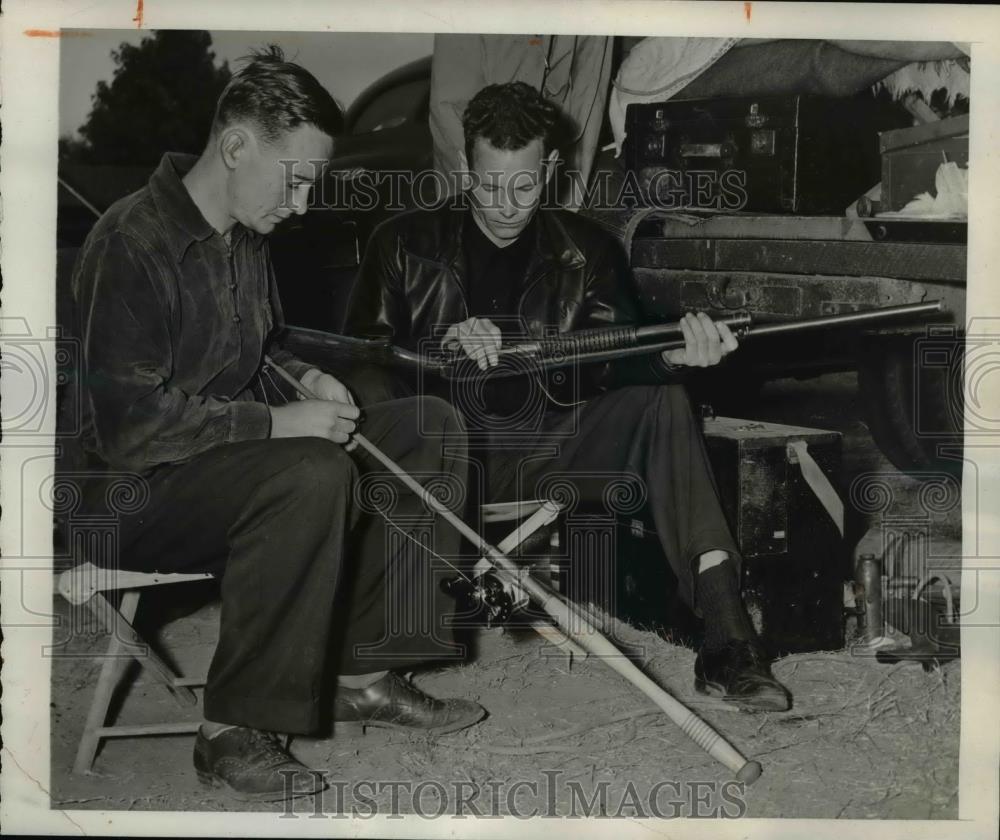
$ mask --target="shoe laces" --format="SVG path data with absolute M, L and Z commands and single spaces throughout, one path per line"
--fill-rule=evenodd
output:
M 281 744 L 278 738 L 274 733 L 251 729 L 249 737 L 250 742 L 258 749 L 261 759 L 267 762 L 268 766 L 276 766 L 294 761 L 290 755 Z

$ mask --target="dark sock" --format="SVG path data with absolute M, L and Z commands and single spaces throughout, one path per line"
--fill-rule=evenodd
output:
M 696 602 L 703 615 L 705 632 L 704 645 L 708 650 L 718 650 L 731 640 L 753 640 L 755 633 L 740 599 L 739 584 L 733 563 L 728 560 L 696 575 Z

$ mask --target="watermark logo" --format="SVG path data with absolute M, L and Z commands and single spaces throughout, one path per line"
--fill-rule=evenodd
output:
M 463 206 L 466 194 L 474 194 L 479 208 L 486 211 L 502 209 L 526 213 L 539 206 L 572 206 L 594 211 L 636 207 L 648 207 L 664 210 L 694 209 L 732 212 L 744 209 L 749 201 L 747 171 L 735 168 L 671 169 L 660 167 L 622 171 L 598 170 L 588 182 L 581 171 L 565 168 L 557 160 L 553 176 L 542 183 L 536 170 L 500 171 L 442 171 L 431 169 L 387 169 L 372 170 L 361 167 L 327 171 L 315 184 L 310 204 L 312 210 L 391 213 L 409 209 L 436 210 Z M 297 161 L 281 161 L 287 172 L 294 172 L 301 163 Z M 289 195 L 283 207 L 294 211 L 293 198 Z M 505 189 L 495 188 L 498 183 L 507 184 Z
M 369 819 L 380 816 L 401 820 L 407 814 L 426 819 L 449 817 L 456 819 L 497 819 L 505 817 L 519 819 L 652 818 L 739 819 L 747 813 L 745 784 L 738 782 L 657 780 L 643 784 L 628 780 L 623 786 L 604 779 L 588 786 L 558 770 L 544 769 L 536 779 L 488 779 L 480 783 L 469 779 L 451 780 L 419 780 L 356 779 L 350 781 L 326 777 L 328 788 L 315 795 L 311 814 L 295 813 L 289 798 L 280 819 L 307 819 L 340 818 Z M 293 790 L 297 771 L 282 771 L 287 790 Z
M 3 432 L 6 438 L 41 435 L 45 418 L 53 413 L 53 401 L 57 391 L 62 391 L 60 403 L 63 407 L 57 429 L 59 435 L 76 435 L 80 429 L 78 378 L 82 358 L 79 341 L 69 337 L 58 327 L 49 327 L 43 336 L 34 336 L 24 318 L 1 318 L 4 347 L 0 368 L 8 386 L 4 389 Z

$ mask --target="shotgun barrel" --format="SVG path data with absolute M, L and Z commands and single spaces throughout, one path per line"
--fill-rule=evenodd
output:
M 762 324 L 753 324 L 748 316 L 744 316 L 741 324 L 737 324 L 734 332 L 740 340 L 835 328 L 867 325 L 897 320 L 915 320 L 946 311 L 943 301 L 935 300 L 924 303 L 907 304 L 786 322 Z M 538 360 L 538 365 L 545 368 L 555 368 L 609 361 L 685 347 L 685 340 L 674 337 L 667 340 L 656 340 L 627 347 L 589 352 L 573 353 L 572 347 L 564 354 Z
M 575 331 L 542 339 L 516 342 L 500 349 L 500 355 L 527 355 L 544 357 L 597 352 L 608 352 L 642 345 L 649 342 L 683 338 L 683 332 L 679 322 L 640 326 L 634 325 L 613 326 Z M 735 332 L 742 331 L 752 323 L 751 316 L 745 312 L 715 321 L 725 324 Z
M 679 322 L 642 326 L 616 326 L 571 332 L 549 338 L 512 343 L 500 349 L 501 364 L 489 370 L 489 376 L 508 377 L 537 371 L 610 361 L 681 348 L 685 344 Z M 482 372 L 464 357 L 445 353 L 423 354 L 382 341 L 361 339 L 301 328 L 290 328 L 289 348 L 320 364 L 334 366 L 346 362 L 396 366 L 412 370 L 419 369 L 450 379 L 462 379 L 481 376 Z M 753 323 L 751 315 L 743 313 L 716 321 L 728 325 L 741 341 L 835 328 L 862 327 L 893 321 L 910 321 L 945 312 L 943 300 L 884 307 L 807 319 L 763 324 Z
M 872 309 L 789 322 L 762 324 L 755 324 L 750 327 L 748 336 L 758 337 L 845 326 L 856 326 L 893 320 L 903 320 L 918 319 L 926 316 L 943 313 L 946 309 L 943 301 L 935 300 L 924 303 L 906 304 Z

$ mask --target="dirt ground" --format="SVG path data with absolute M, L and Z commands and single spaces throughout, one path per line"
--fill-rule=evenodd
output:
M 529 631 L 482 630 L 476 637 L 477 655 L 466 665 L 414 674 L 414 682 L 434 695 L 467 697 L 483 703 L 490 716 L 478 726 L 455 735 L 433 738 L 378 730 L 337 732 L 322 738 L 293 740 L 292 750 L 306 763 L 347 784 L 345 794 L 295 804 L 296 812 L 365 810 L 436 813 L 441 794 L 432 782 L 477 792 L 478 812 L 490 812 L 490 792 L 500 790 L 498 812 L 573 814 L 602 813 L 615 816 L 692 816 L 693 808 L 723 809 L 722 816 L 829 818 L 952 819 L 957 818 L 960 705 L 960 661 L 927 672 L 917 663 L 880 664 L 860 649 L 786 656 L 773 669 L 795 696 L 791 712 L 749 715 L 693 691 L 694 650 L 669 643 L 653 632 L 613 622 L 608 627 L 622 647 L 653 678 L 699 714 L 746 756 L 760 761 L 765 771 L 757 783 L 720 801 L 717 786 L 706 795 L 708 804 L 696 804 L 698 784 L 730 781 L 732 773 L 704 753 L 628 683 L 595 658 L 571 661 Z M 52 806 L 57 808 L 127 810 L 284 810 L 285 805 L 241 805 L 197 781 L 191 765 L 192 735 L 106 741 L 91 775 L 76 776 L 69 772 L 101 661 L 90 657 L 108 643 L 93 623 L 83 622 L 52 665 Z M 855 410 L 852 376 L 838 375 L 807 382 L 770 383 L 756 418 L 843 431 L 847 478 L 867 470 L 893 472 L 874 447 Z M 204 672 L 215 642 L 219 608 L 210 589 L 194 583 L 185 599 L 191 605 L 155 631 L 185 673 Z M 120 699 L 120 722 L 147 722 L 159 719 L 198 720 L 198 708 L 179 708 L 162 688 L 141 672 Z M 938 550 L 958 554 L 959 510 L 936 515 L 931 538 Z M 394 799 L 392 789 L 365 788 L 358 796 L 357 780 L 399 781 L 422 794 Z M 899 509 L 917 509 L 916 483 L 903 480 Z M 56 614 L 71 620 L 68 605 L 56 598 Z M 454 813 L 456 797 L 450 797 L 446 813 Z

